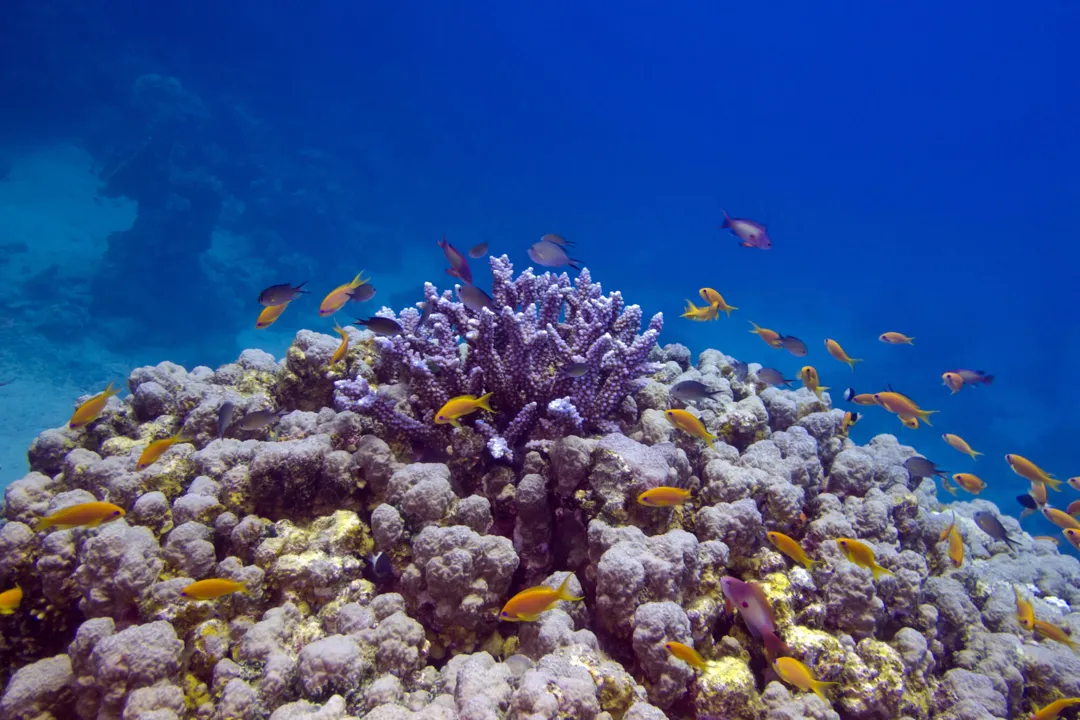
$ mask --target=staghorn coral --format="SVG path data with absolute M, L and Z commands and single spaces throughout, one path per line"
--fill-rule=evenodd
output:
M 336 342 L 305 330 L 282 364 L 254 350 L 216 371 L 166 363 L 132 372 L 127 399 L 111 399 L 101 417 L 84 430 L 47 429 L 30 448 L 32 473 L 8 486 L 0 537 L 0 588 L 18 583 L 26 595 L 13 615 L 0 617 L 0 716 L 20 718 L 493 718 L 814 718 L 848 720 L 1021 717 L 1059 696 L 1080 696 L 1080 662 L 1066 645 L 1035 637 L 1016 622 L 1014 586 L 1029 595 L 1039 618 L 1080 633 L 1080 562 L 1026 536 L 1012 518 L 1003 519 L 1019 548 L 991 540 L 971 519 L 995 506 L 979 499 L 943 507 L 931 481 L 912 482 L 902 463 L 916 452 L 886 434 L 861 445 L 839 434 L 840 413 L 808 391 L 764 387 L 751 372 L 739 381 L 732 358 L 710 349 L 693 362 L 684 346 L 655 347 L 659 323 L 639 336 L 640 312 L 584 277 L 513 274 L 507 261 L 494 261 L 496 311 L 473 312 L 427 286 L 432 311 L 423 329 L 414 309 L 399 314 L 406 336 L 378 340 L 356 331 L 345 377 L 324 363 Z M 789 652 L 831 683 L 828 703 L 781 682 L 739 610 L 729 617 L 719 587 L 724 573 L 760 583 Z M 723 438 L 712 451 L 664 421 L 670 385 L 690 378 L 718 391 L 697 405 L 707 426 Z M 558 604 L 533 623 L 500 623 L 501 604 L 526 586 L 557 584 L 567 570 L 584 602 Z M 36 518 L 93 499 L 117 502 L 128 514 L 102 526 L 34 532 Z M 472 428 L 435 427 L 430 418 L 445 395 L 494 391 L 497 416 L 471 416 Z M 216 435 L 216 411 L 227 398 L 241 409 L 283 410 L 278 427 Z M 878 580 L 842 557 L 834 539 L 861 537 L 893 575 Z M 210 576 L 239 580 L 246 591 L 203 602 L 179 594 L 192 581 Z M 141 472 L 134 464 L 145 443 L 184 428 L 194 436 Z M 634 501 L 640 491 L 663 484 L 692 492 L 682 508 L 644 508 Z M 796 538 L 816 563 L 808 569 L 791 562 L 764 538 L 774 529 Z M 937 538 L 954 513 L 968 556 L 954 569 Z M 694 646 L 708 661 L 702 672 L 673 657 L 664 646 L 673 641 Z M 556 370 L 570 360 L 591 364 L 584 378 L 562 379 Z M 363 382 L 378 393 L 348 397 Z

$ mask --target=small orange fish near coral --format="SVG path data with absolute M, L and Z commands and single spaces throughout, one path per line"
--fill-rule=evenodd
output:
M 1018 587 L 1014 586 L 1014 591 L 1016 599 L 1017 613 L 1017 619 L 1020 625 L 1028 630 L 1033 630 L 1035 621 L 1033 608 L 1031 603 L 1023 598 Z
M 637 499 L 639 504 L 651 507 L 667 507 L 681 505 L 691 497 L 691 491 L 679 488 L 664 486 L 660 486 L 640 493 Z
M 854 372 L 856 363 L 863 362 L 863 359 L 849 357 L 846 352 L 838 342 L 828 337 L 825 341 L 825 347 L 831 356 L 840 361 L 850 365 L 852 372 Z
M 289 304 L 288 303 L 278 305 L 265 307 L 258 316 L 255 325 L 256 329 L 264 329 L 272 325 L 280 316 Z
M 344 358 L 347 352 L 349 343 L 349 337 L 345 330 L 339 324 L 335 322 L 334 330 L 341 338 L 341 342 L 339 346 L 332 355 L 328 365 L 332 366 Z
M 567 586 L 570 579 L 574 577 L 574 573 L 568 573 L 556 589 L 544 585 L 532 587 L 518 593 L 505 604 L 500 614 L 500 619 L 509 622 L 517 622 L 521 621 L 530 622 L 537 620 L 541 614 L 553 608 L 560 601 L 569 601 L 574 602 L 582 600 L 583 596 L 575 596 L 571 594 Z
M 247 593 L 246 586 L 242 583 L 227 579 L 219 578 L 211 578 L 192 583 L 181 590 L 181 596 L 193 600 L 207 600 L 219 598 L 225 595 L 237 592 Z
M 857 565 L 871 571 L 873 578 L 877 580 L 886 575 L 893 575 L 893 573 L 877 564 L 874 550 L 864 542 L 851 538 L 837 538 L 836 542 L 847 559 Z
M 973 459 L 977 459 L 977 456 L 984 454 L 973 450 L 965 440 L 957 435 L 950 433 L 945 433 L 941 435 L 945 442 L 958 451 L 967 454 Z
M 900 415 L 902 420 L 908 417 L 916 418 L 928 425 L 932 425 L 929 421 L 929 416 L 939 411 L 923 410 L 909 398 L 903 394 L 891 391 L 886 391 L 873 394 L 877 404 L 883 407 L 890 412 Z
M 699 295 L 711 306 L 725 312 L 729 318 L 731 312 L 738 309 L 737 307 L 728 305 L 722 295 L 712 288 L 703 288 L 699 290 Z
M 1062 482 L 1026 458 L 1015 454 L 1007 454 L 1005 458 L 1013 472 L 1032 482 L 1038 482 L 1047 485 L 1052 489 L 1056 491 L 1060 491 Z
M 66 529 L 83 526 L 94 528 L 103 522 L 107 522 L 125 516 L 123 509 L 111 503 L 94 501 L 79 504 L 59 510 L 51 515 L 38 519 L 34 527 L 35 533 L 54 527 L 61 529 Z
M 710 448 L 714 448 L 713 441 L 717 439 L 717 436 L 709 433 L 700 419 L 689 412 L 681 409 L 670 409 L 665 412 L 665 416 L 669 422 L 676 428 L 705 441 Z
M 12 615 L 20 605 L 23 598 L 23 591 L 17 584 L 15 587 L 0 593 L 0 615 Z
M 826 687 L 840 684 L 836 682 L 827 682 L 816 680 L 810 668 L 794 658 L 788 657 L 778 657 L 773 663 L 778 675 L 785 681 L 804 691 L 812 691 L 825 702 L 830 702 L 821 689 Z
M 710 305 L 703 307 L 698 307 L 689 300 L 686 300 L 686 308 L 681 317 L 696 321 L 705 322 L 715 320 L 718 315 L 718 306 Z
M 1037 711 L 1031 716 L 1030 720 L 1056 720 L 1060 715 L 1060 713 L 1070 707 L 1080 705 L 1080 698 L 1062 698 L 1052 702 Z
M 85 426 L 97 418 L 104 409 L 109 398 L 118 394 L 119 390 L 115 389 L 111 381 L 104 391 L 93 396 L 79 405 L 70 419 L 68 425 L 70 429 L 77 429 Z
M 151 465 L 169 448 L 175 444 L 184 442 L 190 439 L 181 430 L 171 437 L 154 441 L 149 444 L 142 452 L 137 462 L 136 469 L 141 470 Z
M 497 412 L 491 408 L 489 403 L 493 393 L 489 392 L 478 398 L 470 395 L 459 396 L 447 401 L 435 416 L 434 423 L 439 424 L 450 424 L 455 427 L 460 428 L 459 418 L 481 409 L 494 413 Z
M 322 301 L 319 308 L 319 313 L 320 317 L 326 317 L 335 313 L 339 310 L 348 302 L 354 299 L 354 293 L 356 289 L 369 282 L 369 279 L 364 279 L 362 270 L 351 282 L 338 286 L 327 295 Z
M 783 347 L 783 340 L 781 334 L 773 330 L 760 327 L 751 321 L 751 325 L 755 328 L 749 332 L 756 334 L 771 347 L 779 349 Z
M 830 388 L 820 385 L 819 377 L 816 369 L 811 366 L 804 366 L 799 373 L 799 377 L 805 387 L 811 390 L 820 398 L 822 397 L 822 392 Z
M 706 660 L 692 647 L 680 642 L 671 641 L 665 643 L 665 647 L 671 655 L 699 670 L 704 671 L 706 668 Z
M 816 563 L 807 554 L 799 542 L 788 536 L 782 533 L 774 531 L 770 531 L 766 534 L 769 541 L 781 552 L 796 562 L 802 565 L 809 570 Z
M 976 475 L 969 473 L 955 473 L 952 477 L 955 483 L 968 492 L 976 495 L 980 493 L 986 486 L 985 482 Z

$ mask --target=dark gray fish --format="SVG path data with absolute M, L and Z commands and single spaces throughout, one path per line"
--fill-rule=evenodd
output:
M 711 390 L 704 384 L 698 381 L 691 380 L 687 380 L 678 383 L 671 387 L 670 391 L 670 395 L 681 401 L 686 402 L 697 400 L 702 400 L 711 397 L 719 392 Z
M 946 479 L 944 473 L 948 472 L 937 467 L 936 464 L 921 456 L 914 456 L 904 461 L 904 467 L 909 471 L 909 476 L 913 479 L 919 479 L 937 476 Z
M 461 285 L 457 290 L 459 301 L 463 303 L 466 308 L 474 312 L 479 312 L 483 307 L 493 312 L 497 312 L 493 300 L 482 290 L 472 285 Z
M 748 364 L 741 361 L 737 361 L 733 364 L 734 376 L 740 382 L 745 382 L 748 376 Z
M 470 257 L 476 259 L 483 258 L 488 252 L 488 248 L 489 244 L 486 242 L 482 242 L 472 247 L 468 252 Z
M 782 347 L 787 350 L 793 355 L 797 357 L 805 357 L 808 353 L 807 345 L 801 340 L 793 336 L 781 336 Z
M 278 411 L 266 410 L 261 410 L 248 413 L 235 424 L 240 430 L 251 431 L 261 429 L 278 421 L 287 411 L 283 409 Z
M 561 368 L 560 373 L 562 377 L 579 378 L 585 375 L 589 368 L 587 363 L 582 362 L 580 363 L 569 363 Z
M 368 561 L 371 566 L 372 573 L 376 580 L 384 580 L 389 579 L 392 575 L 392 565 L 389 555 L 383 552 L 381 552 L 368 556 Z
M 357 319 L 353 324 L 366 327 L 374 333 L 381 336 L 395 336 L 403 333 L 403 328 L 395 321 L 391 319 L 382 317 L 373 317 L 365 320 Z
M 231 425 L 235 409 L 235 405 L 231 402 L 225 400 L 219 408 L 218 415 L 218 438 L 222 439 L 229 426 Z
M 556 244 L 562 246 L 572 246 L 574 243 L 557 234 L 550 233 L 542 236 L 540 240 L 542 242 L 547 242 Z
M 539 241 L 528 248 L 528 254 L 531 260 L 541 266 L 556 268 L 568 265 L 577 269 L 581 267 L 580 261 L 570 258 L 562 246 L 548 241 Z
M 419 329 L 424 327 L 430 317 L 431 314 L 434 310 L 435 302 L 432 300 L 427 300 L 424 305 L 423 309 L 421 313 L 417 327 Z
M 369 283 L 365 283 L 354 289 L 349 295 L 352 301 L 357 302 L 363 302 L 369 300 L 375 296 L 376 290 L 374 286 Z
M 760 381 L 772 386 L 784 386 L 791 387 L 790 383 L 795 379 L 786 379 L 780 371 L 774 368 L 762 368 L 757 371 L 757 376 Z
M 974 520 L 981 530 L 996 540 L 1005 542 L 1011 547 L 1015 548 L 1014 542 L 1008 535 L 1006 530 L 998 518 L 994 513 L 986 511 L 980 511 L 975 513 Z
M 307 294 L 310 292 L 301 289 L 306 283 L 306 281 L 294 287 L 288 283 L 275 285 L 268 287 L 261 292 L 258 298 L 258 302 L 262 305 L 267 307 L 281 305 L 292 301 L 301 294 Z

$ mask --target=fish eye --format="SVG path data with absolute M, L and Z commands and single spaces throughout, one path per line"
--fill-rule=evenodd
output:
M 120 515 L 120 511 L 114 511 L 110 514 L 114 517 Z
M 501 614 L 502 617 L 509 617 L 509 613 L 505 611 L 504 610 Z
M 847 542 L 843 540 L 841 540 L 840 543 L 841 546 L 847 546 Z
M 744 609 L 749 607 L 749 603 L 747 601 L 743 601 L 741 604 L 741 605 Z

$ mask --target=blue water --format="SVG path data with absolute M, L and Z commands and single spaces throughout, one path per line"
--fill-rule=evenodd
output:
M 1078 34 L 1080 9 L 1075 3 L 679 3 L 674 9 L 654 3 L 414 3 L 397 6 L 325 0 L 303 4 L 197 2 L 166 10 L 159 3 L 10 0 L 0 50 L 0 195 L 13 213 L 25 204 L 15 188 L 50 148 L 73 145 L 86 155 L 100 201 L 120 208 L 83 239 L 103 262 L 63 264 L 71 237 L 2 227 L 5 320 L 0 365 L 9 414 L 34 420 L 4 425 L 2 483 L 21 475 L 18 457 L 36 431 L 63 423 L 75 395 L 99 389 L 137 364 L 169 359 L 189 365 L 227 363 L 244 347 L 260 346 L 280 356 L 297 328 L 329 328 L 309 298 L 261 334 L 253 329 L 258 290 L 273 282 L 308 280 L 317 296 L 365 268 L 374 275 L 378 301 L 398 307 L 417 300 L 422 281 L 448 282 L 435 241 L 444 234 L 462 250 L 484 239 L 525 267 L 527 245 L 548 231 L 576 240 L 576 254 L 607 287 L 668 318 L 662 338 L 795 372 L 804 363 L 748 334 L 749 321 L 803 338 L 837 406 L 844 387 L 870 392 L 890 383 L 937 413 L 933 427 L 910 432 L 884 411 L 870 409 L 851 435 L 857 442 L 892 431 L 949 470 L 977 471 L 990 486 L 983 494 L 1011 513 L 1025 485 L 1003 462 L 1005 452 L 1024 454 L 1060 477 L 1080 474 L 1074 435 L 1080 424 L 1080 326 L 1075 309 L 1076 227 L 1080 227 Z M 130 245 L 104 250 L 107 233 L 126 230 L 139 207 L 172 207 L 179 187 L 181 201 L 199 207 L 178 225 L 145 228 Z M 707 284 L 741 310 L 708 325 L 678 319 L 683 302 Z M 768 223 L 774 246 L 767 251 L 745 249 L 718 227 L 722 210 Z M 987 370 L 996 382 L 950 396 L 939 375 L 956 367 Z M 956 432 L 987 455 L 974 463 L 942 443 L 940 431 Z M 823 352 L 827 336 L 866 361 L 853 373 Z M 62 208 L 70 199 L 44 181 L 35 190 L 48 208 Z M 882 345 L 876 336 L 890 329 L 916 336 L 915 347 Z M 171 80 L 133 88 L 148 73 Z M 1050 534 L 1040 517 L 1024 526 Z M 100 181 L 117 164 L 127 171 Z

